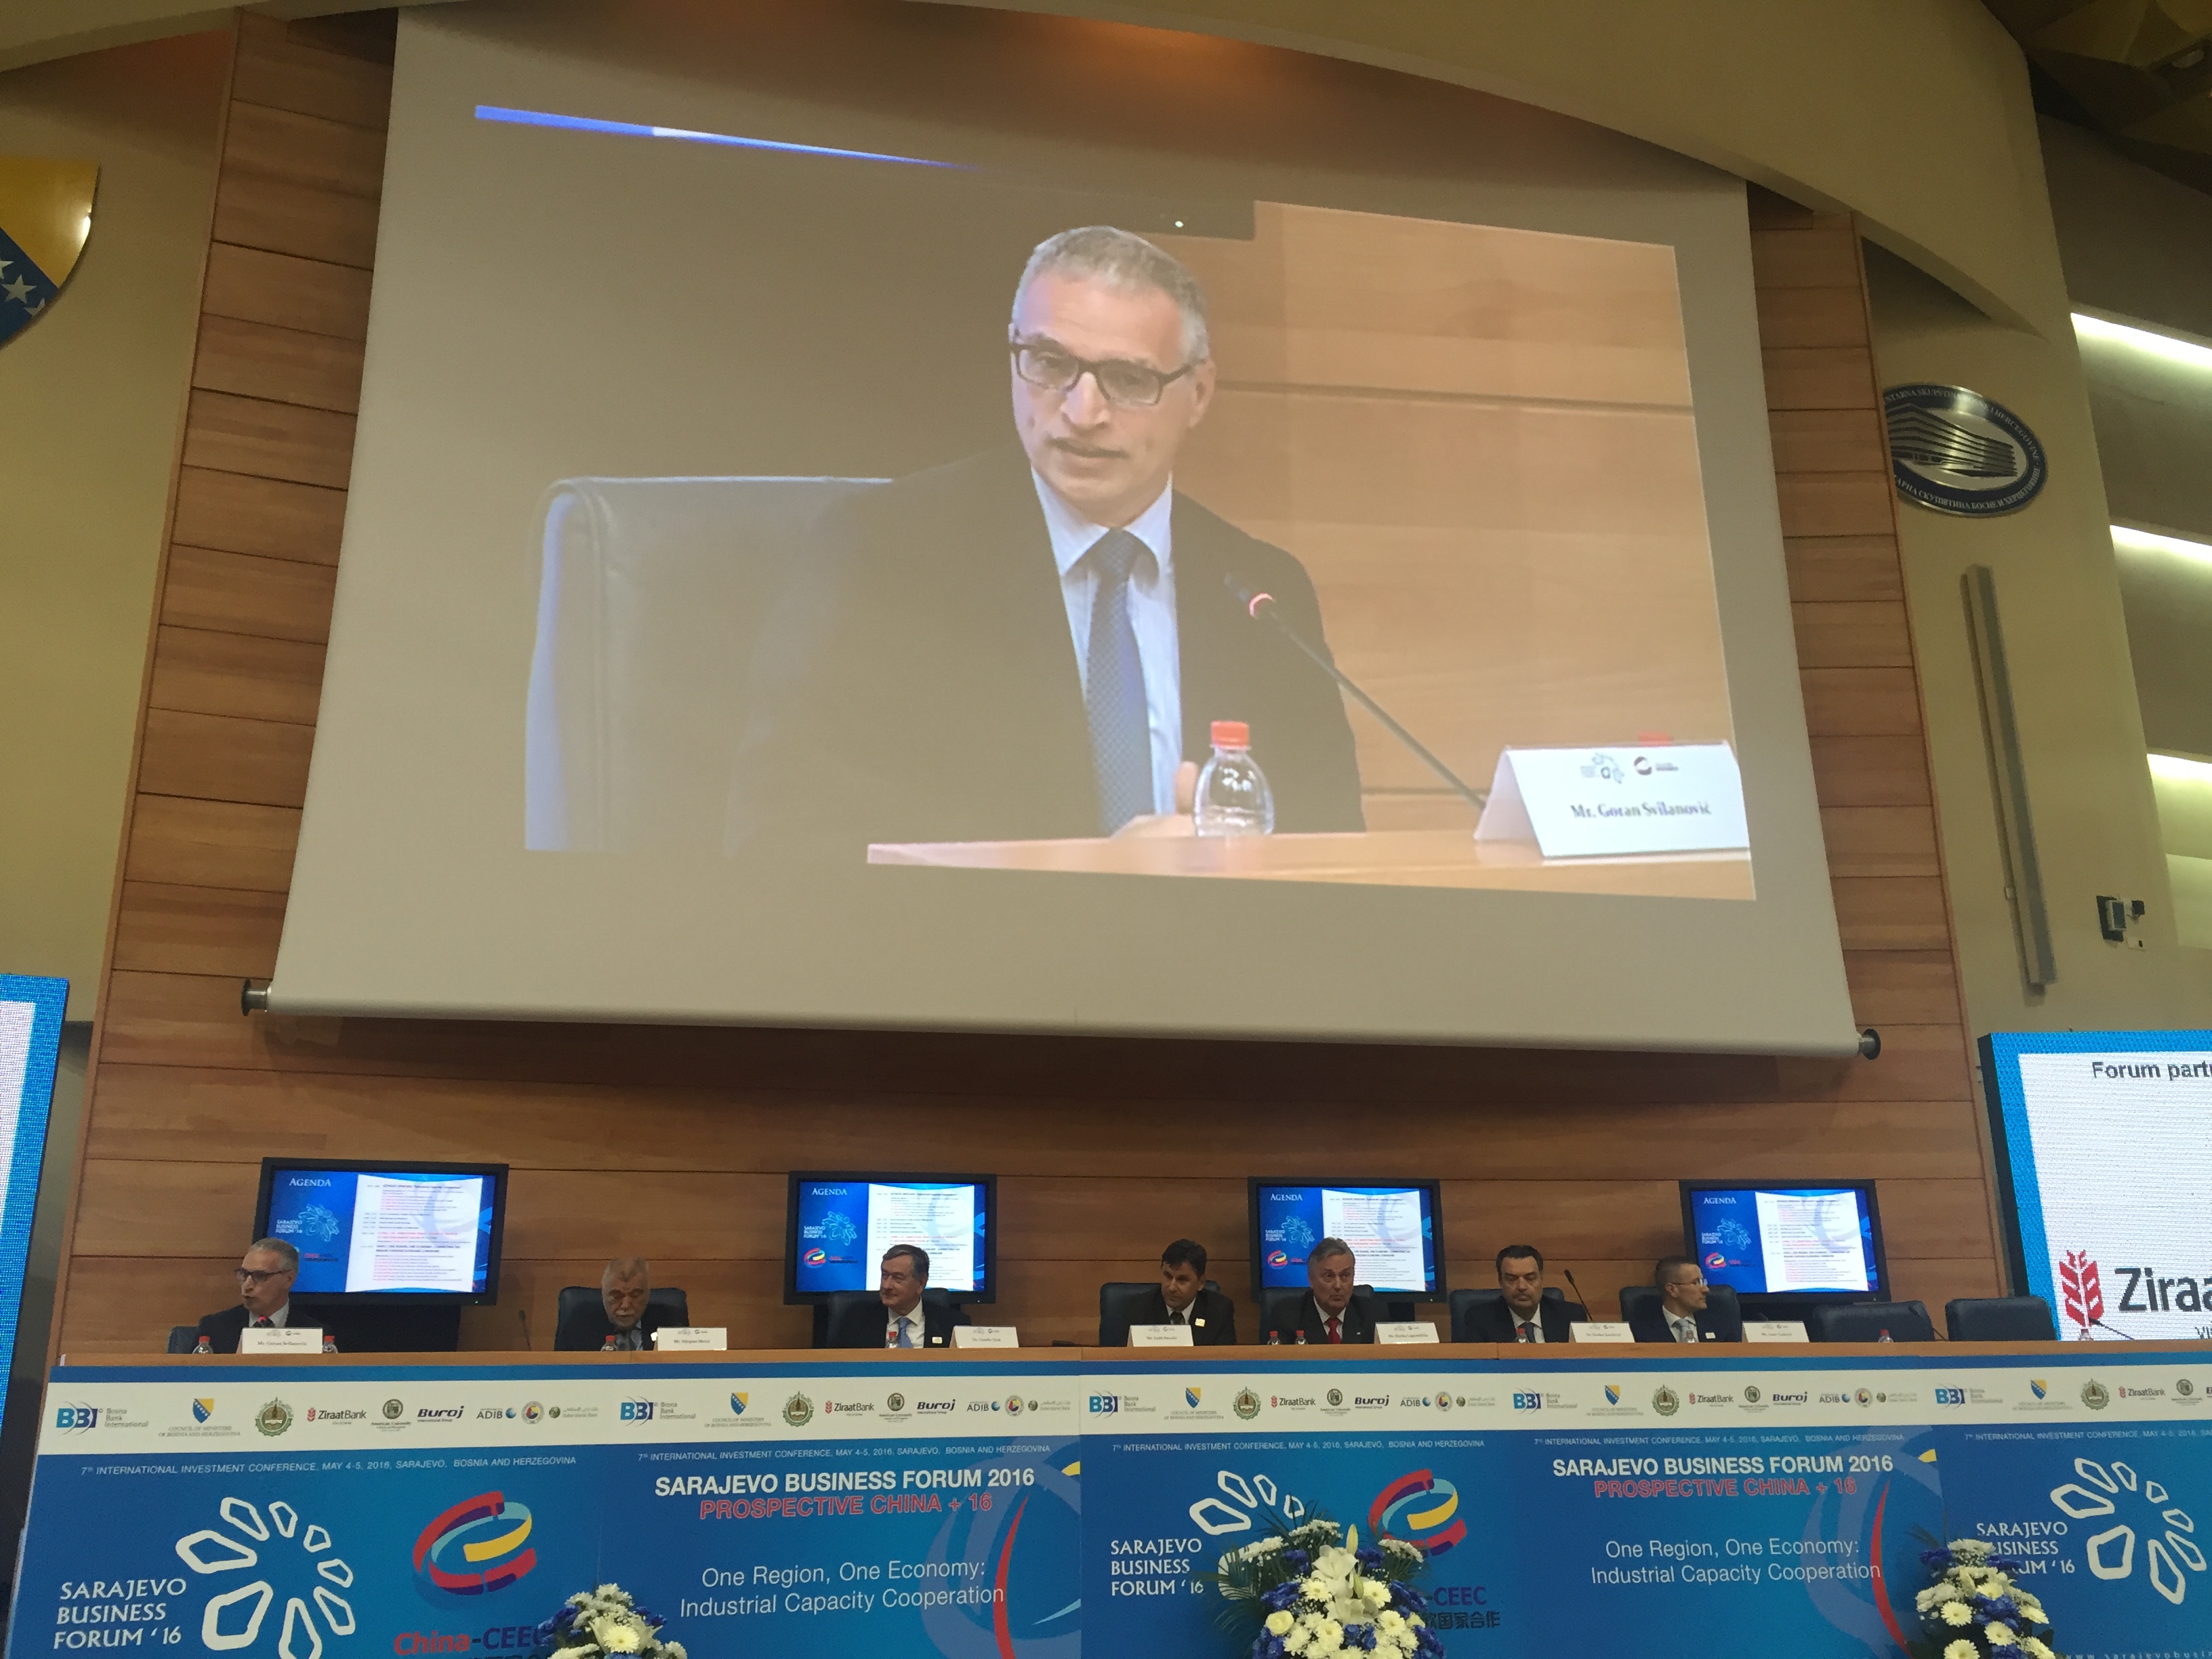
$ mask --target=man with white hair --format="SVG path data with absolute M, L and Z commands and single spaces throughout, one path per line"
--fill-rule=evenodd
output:
M 1017 284 L 1006 345 L 1018 443 L 850 495 L 828 512 L 762 636 L 732 797 L 728 842 L 739 853 L 769 840 L 850 857 L 850 843 L 1064 838 L 1110 835 L 1140 816 L 1187 810 L 1192 772 L 1207 757 L 1212 721 L 1244 722 L 1284 830 L 1356 830 L 1364 828 L 1352 740 L 1339 691 L 1322 671 L 1248 609 L 1252 594 L 1271 594 L 1284 623 L 1326 649 L 1315 589 L 1296 558 L 1237 529 L 1172 487 L 1176 453 L 1212 407 L 1217 383 L 1202 289 L 1181 262 L 1133 233 L 1097 225 L 1061 232 L 1036 247 Z

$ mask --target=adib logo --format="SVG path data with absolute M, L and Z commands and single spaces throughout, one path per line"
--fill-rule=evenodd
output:
M 524 1504 L 507 1500 L 501 1492 L 492 1490 L 464 1500 L 436 1516 L 419 1533 L 411 1554 L 419 1588 L 431 1587 L 447 1595 L 473 1596 L 503 1589 L 526 1576 L 537 1565 L 536 1549 L 530 1543 L 534 1524 L 531 1510 Z
M 1370 1504 L 1369 1524 L 1372 1535 L 1418 1544 L 1432 1558 L 1464 1540 L 1468 1532 L 1464 1521 L 1455 1517 L 1460 1498 L 1455 1486 L 1425 1468 L 1399 1477 L 1379 1493 Z

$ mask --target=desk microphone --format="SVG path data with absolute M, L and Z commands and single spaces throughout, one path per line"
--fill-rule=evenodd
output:
M 1587 1299 L 1580 1291 L 1571 1269 L 1563 1267 L 1562 1273 L 1569 1285 L 1575 1292 L 1577 1302 L 1583 1305 L 1587 1316 L 1588 1308 Z
M 2141 1340 L 2136 1336 L 2121 1330 L 2106 1323 L 2100 1318 L 2092 1318 L 2088 1322 L 2092 1325 L 2102 1329 L 2109 1331 L 2127 1340 Z
M 526 1351 L 532 1350 L 534 1346 L 531 1335 L 526 1309 L 519 1306 L 516 1310 L 525 1340 Z
M 1223 581 L 1230 592 L 1253 619 L 1267 623 L 1384 726 L 1387 730 L 1480 813 L 1486 802 L 1487 792 L 1473 789 L 1389 713 L 1372 696 L 1335 666 L 1324 649 L 1307 640 L 1283 619 L 1273 594 L 1251 589 L 1233 574 L 1225 574 Z

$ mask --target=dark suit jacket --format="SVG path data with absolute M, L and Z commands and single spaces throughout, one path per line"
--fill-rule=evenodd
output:
M 1100 834 L 1099 807 L 1081 678 L 1048 529 L 1024 453 L 1012 446 L 852 495 L 827 509 L 758 638 L 748 716 L 734 769 L 726 840 L 729 850 L 851 861 L 857 843 L 1089 837 Z M 1316 644 L 1324 637 L 1316 597 L 1300 563 L 1177 494 L 1171 516 L 1184 758 L 1205 763 L 1212 720 L 1243 720 L 1273 792 L 1279 831 L 1358 830 L 1364 824 L 1352 738 L 1340 692 L 1324 673 L 1267 623 L 1255 621 L 1224 585 L 1228 574 L 1274 596 L 1283 620 Z
M 1476 1341 L 1516 1343 L 1516 1322 L 1510 1306 L 1502 1300 L 1478 1304 L 1469 1316 L 1470 1339 Z M 1570 1342 L 1569 1326 L 1587 1320 L 1587 1310 L 1582 1304 L 1545 1297 L 1540 1303 L 1540 1321 L 1547 1344 Z
M 1288 1322 L 1279 1322 L 1273 1328 L 1281 1343 L 1294 1344 L 1302 1330 L 1309 1345 L 1328 1346 L 1323 1316 L 1310 1290 L 1294 1305 L 1298 1317 Z M 1376 1320 L 1373 1309 L 1365 1298 L 1355 1294 L 1341 1316 L 1341 1335 L 1345 1344 L 1373 1344 L 1376 1340 Z
M 1628 1322 L 1638 1343 L 1675 1343 L 1675 1339 L 1666 1316 L 1663 1303 L 1656 1298 L 1635 1308 Z M 1718 1310 L 1710 1306 L 1695 1316 L 1700 1342 L 1740 1342 L 1744 1339 L 1741 1316 L 1729 1319 Z
M 617 1333 L 601 1304 L 593 1302 L 577 1310 L 557 1328 L 553 1346 L 556 1351 L 601 1351 L 607 1338 Z M 648 1304 L 638 1323 L 643 1333 L 645 1351 L 651 1351 L 653 1334 L 663 1327 L 680 1324 L 672 1310 Z
M 240 1334 L 248 1323 L 247 1313 L 241 1304 L 204 1316 L 198 1322 L 197 1334 L 210 1338 L 212 1351 L 218 1353 L 235 1353 L 238 1350 Z M 337 1336 L 319 1319 L 302 1316 L 300 1310 L 293 1310 L 287 1323 L 301 1325 L 319 1325 L 337 1342 Z
M 1235 1304 L 1225 1294 L 1200 1288 L 1190 1310 L 1193 1346 L 1232 1346 L 1237 1343 Z M 1129 1340 L 1128 1325 L 1170 1323 L 1172 1320 L 1161 1291 L 1155 1286 L 1147 1297 L 1136 1305 L 1127 1323 L 1120 1331 L 1117 1340 L 1126 1344 Z
M 835 1348 L 884 1348 L 889 1315 L 882 1303 L 872 1299 L 848 1307 L 829 1333 L 827 1346 Z M 963 1310 L 957 1304 L 945 1305 L 925 1298 L 920 1308 L 923 1317 L 923 1346 L 927 1347 L 951 1347 L 952 1328 L 970 1323 Z

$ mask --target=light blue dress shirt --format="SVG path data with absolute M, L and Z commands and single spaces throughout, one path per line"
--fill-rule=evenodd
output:
M 1145 682 L 1152 765 L 1153 811 L 1163 814 L 1175 811 L 1175 776 L 1182 759 L 1179 647 L 1172 562 L 1171 515 L 1173 489 L 1171 478 L 1157 499 L 1124 528 L 1143 543 L 1153 556 L 1151 568 L 1138 560 L 1128 582 L 1128 606 Z M 1047 524 L 1058 569 L 1079 680 L 1086 675 L 1095 574 L 1079 562 L 1109 529 L 1089 520 L 1068 504 L 1033 469 L 1032 478 Z

